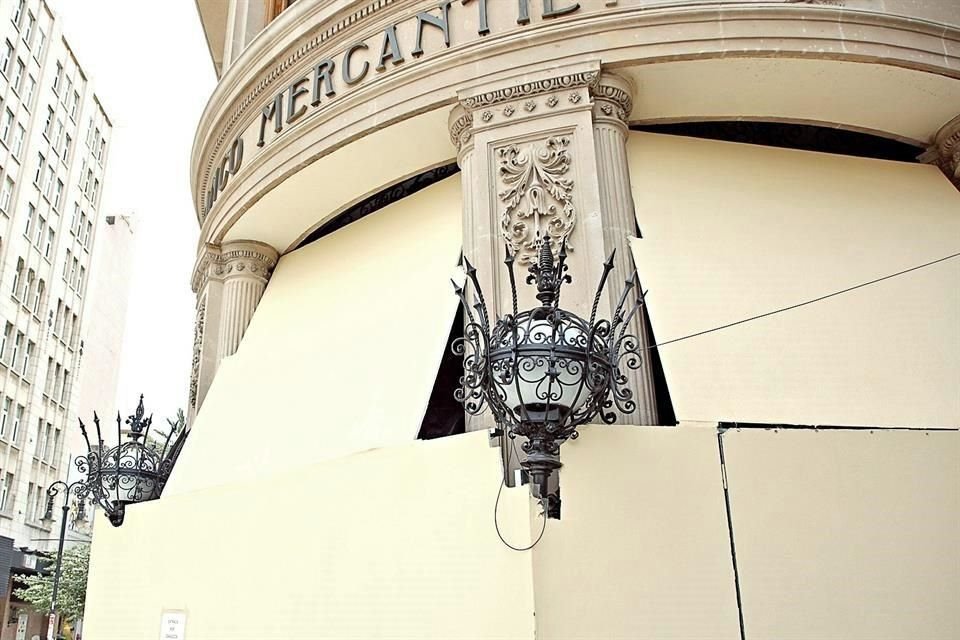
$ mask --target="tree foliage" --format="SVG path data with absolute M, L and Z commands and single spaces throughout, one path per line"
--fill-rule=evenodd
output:
M 58 595 L 58 610 L 62 618 L 69 621 L 76 621 L 83 615 L 88 573 L 90 548 L 88 544 L 78 544 L 64 551 Z M 47 562 L 46 569 L 42 572 L 34 575 L 14 574 L 14 580 L 23 585 L 14 591 L 15 596 L 28 603 L 37 611 L 50 612 L 56 559 L 56 553 L 42 553 L 41 555 Z

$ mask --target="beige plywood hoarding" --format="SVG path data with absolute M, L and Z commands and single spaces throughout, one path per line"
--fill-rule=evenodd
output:
M 155 639 L 164 611 L 184 611 L 186 640 L 405 639 L 533 640 L 534 622 L 530 558 L 502 546 L 492 525 L 492 507 L 500 477 L 499 453 L 488 446 L 485 431 L 452 438 L 406 444 L 331 460 L 282 474 L 162 498 L 129 508 L 123 527 L 113 529 L 103 517 L 98 522 L 92 552 L 84 635 L 97 640 Z M 531 499 L 526 491 L 505 492 L 499 503 L 500 524 L 505 536 L 522 544 L 530 544 Z
M 461 230 L 459 178 L 453 176 L 282 257 L 235 355 L 224 360 L 196 419 L 191 437 L 166 490 L 168 495 L 227 482 L 236 482 L 367 449 L 416 439 L 458 303 L 449 280 L 457 271 Z
M 541 543 L 534 550 L 534 590 L 537 613 L 537 637 L 545 640 L 606 639 L 738 639 L 739 631 L 733 565 L 731 561 L 716 429 L 697 427 L 678 429 L 591 426 L 584 429 L 580 438 L 564 445 L 562 452 L 564 466 L 560 475 L 561 520 L 551 520 Z
M 736 546 L 746 637 L 752 640 L 902 639 L 945 640 L 960 637 L 960 468 L 960 433 L 895 430 L 743 430 L 729 430 L 722 436 L 730 500 L 732 528 Z
M 645 133 L 632 133 L 628 143 L 631 176 L 641 238 L 632 244 L 656 339 L 662 343 L 807 301 L 960 252 L 960 195 L 936 167 Z M 677 417 L 681 420 L 821 425 L 950 427 L 960 425 L 960 259 L 955 258 L 806 306 L 662 346 L 659 350 Z

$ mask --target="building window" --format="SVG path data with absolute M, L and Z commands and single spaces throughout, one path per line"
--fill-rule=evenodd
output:
M 12 294 L 15 299 L 18 295 L 20 282 L 23 276 L 24 262 L 21 257 L 18 261 L 17 267 L 13 277 L 12 286 Z
M 41 457 L 44 461 L 48 461 L 52 456 L 53 451 L 52 442 L 52 426 L 48 421 L 45 425 L 44 434 L 44 439 L 43 454 Z
M 53 394 L 51 397 L 55 399 L 59 397 L 62 391 L 62 366 L 58 363 L 56 365 L 54 383 Z
M 81 296 L 83 293 L 85 278 L 85 270 L 84 266 L 80 266 L 79 275 L 77 286 L 77 293 Z
M 24 42 L 27 43 L 29 49 L 33 30 L 36 21 L 34 15 L 29 11 L 28 14 L 25 30 L 24 28 L 22 37 Z
M 59 94 L 59 87 L 62 80 L 63 70 L 63 65 L 59 62 L 57 62 L 56 67 L 56 74 L 54 78 L 52 87 L 55 94 Z
M 18 58 L 16 64 L 12 84 L 14 91 L 18 94 L 21 92 L 25 69 L 25 65 L 22 59 Z
M 68 98 L 71 93 L 73 84 L 71 79 L 68 77 L 66 80 L 65 89 L 63 93 L 62 103 L 64 107 L 67 107 Z
M 61 429 L 54 429 L 54 435 L 52 449 L 52 465 L 56 467 L 61 455 Z
M 37 168 L 34 179 L 34 183 L 39 186 L 43 174 L 43 170 L 45 166 L 45 157 L 42 153 L 38 153 L 38 163 Z
M 22 150 L 23 143 L 25 138 L 25 130 L 23 126 L 18 123 L 16 127 L 16 132 L 13 140 L 12 151 L 14 157 L 19 157 Z
M 38 315 L 42 299 L 45 289 L 45 283 L 43 279 L 40 279 L 37 287 L 34 294 L 34 298 L 33 303 L 32 310 L 35 315 Z
M 76 91 L 74 91 L 71 103 L 70 113 L 70 117 L 75 120 L 76 119 L 79 103 L 79 93 Z
M 34 53 L 34 57 L 38 59 L 42 56 L 46 41 L 47 36 L 45 32 L 40 28 L 38 38 L 38 45 Z
M 16 443 L 18 439 L 19 431 L 22 418 L 25 410 L 24 406 L 18 404 L 16 409 L 15 418 L 12 426 L 11 439 L 12 442 Z
M 8 423 L 10 417 L 10 413 L 12 406 L 12 399 L 8 398 L 4 398 L 2 405 L 2 410 L 0 410 L 0 437 L 5 437 Z
M 14 118 L 15 118 L 14 114 L 8 107 L 5 111 L 2 127 L 0 127 L 0 138 L 5 144 L 9 144 L 10 140 L 10 136 L 13 129 Z
M 7 322 L 5 328 L 2 338 L 2 342 L 0 342 L 0 359 L 5 359 L 6 354 L 10 341 L 13 331 L 13 327 L 11 323 Z
M 55 188 L 54 192 L 53 207 L 58 210 L 60 207 L 64 184 L 61 180 L 57 179 Z
M 0 489 L 0 511 L 7 511 L 9 498 L 13 487 L 14 479 L 13 474 L 8 472 L 5 477 L 2 486 Z
M 26 91 L 24 95 L 24 104 L 29 111 L 32 105 L 32 99 L 35 91 L 36 85 L 36 80 L 31 74 L 28 78 L 27 87 Z
M 68 248 L 66 252 L 66 259 L 64 263 L 63 273 L 62 276 L 65 281 L 69 279 L 67 278 L 69 267 L 71 263 L 71 250 Z
M 71 376 L 70 372 L 64 368 L 64 380 L 62 394 L 60 398 L 60 403 L 66 407 L 69 396 L 69 389 L 71 380 L 70 376 Z
M 94 182 L 93 189 L 91 197 L 91 202 L 96 205 L 99 192 L 99 188 L 100 184 L 98 179 L 95 179 Z
M 35 231 L 34 245 L 39 248 L 41 243 L 44 236 L 44 232 L 46 229 L 46 221 L 43 216 L 39 216 Z
M 295 0 L 268 0 L 268 19 L 273 20 L 285 10 L 294 4 Z
M 7 211 L 15 185 L 11 177 L 7 176 L 4 181 L 2 191 L 0 191 L 0 210 Z
M 74 257 L 72 261 L 70 273 L 68 280 L 68 283 L 74 283 L 76 278 L 77 273 L 79 264 L 78 258 Z
M 62 299 L 58 299 L 58 303 L 53 331 L 54 335 L 59 336 L 61 331 L 62 326 L 63 314 L 63 307 L 64 307 Z M 59 370 L 59 364 L 58 366 L 58 372 Z
M 63 122 L 59 119 L 57 119 L 54 137 L 53 136 L 52 146 L 56 149 L 60 144 L 64 131 L 64 126 Z
M 44 437 L 44 423 L 43 418 L 38 418 L 36 433 L 36 443 L 34 456 L 38 459 L 43 459 L 44 453 L 45 453 L 46 441 Z
M 13 368 L 15 368 L 19 357 L 21 352 L 21 348 L 23 341 L 25 337 L 23 333 L 18 331 L 14 340 L 12 354 L 10 359 L 10 363 Z
M 47 169 L 47 173 L 46 180 L 44 186 L 44 193 L 45 197 L 49 200 L 52 194 L 52 191 L 55 179 L 55 171 L 53 165 L 48 165 Z
M 55 231 L 52 227 L 48 229 L 46 243 L 44 249 L 44 258 L 50 259 L 51 257 L 55 240 Z
M 23 357 L 22 366 L 21 371 L 22 375 L 26 376 L 28 372 L 32 357 L 35 346 L 35 342 L 29 341 Z
M 63 161 L 66 162 L 68 158 L 68 155 L 70 151 L 72 143 L 72 137 L 68 133 L 65 138 L 62 154 Z
M 29 269 L 26 277 L 23 282 L 23 286 L 22 295 L 20 296 L 20 300 L 24 305 L 28 304 L 30 293 L 32 289 L 35 278 L 35 273 L 33 269 Z
M 87 221 L 86 228 L 84 238 L 84 246 L 89 250 L 92 238 L 93 225 L 91 221 Z
M 31 522 L 35 520 L 34 504 L 35 500 L 34 492 L 36 486 L 32 483 L 28 483 L 28 488 L 26 512 L 26 522 Z
M 105 153 L 106 140 L 102 137 L 100 141 L 100 147 L 99 145 L 97 160 L 102 164 L 104 159 Z
M 36 209 L 32 203 L 28 203 L 27 213 L 26 226 L 24 230 L 24 236 L 29 240 L 31 232 L 33 225 L 34 217 L 36 213 Z
M 14 48 L 8 39 L 5 44 L 5 47 L 0 55 L 0 72 L 5 76 L 9 74 L 11 60 L 14 53 Z
M 49 396 L 52 384 L 53 384 L 54 366 L 54 361 L 52 357 L 48 357 L 48 364 L 46 372 L 46 376 L 43 393 Z
M 17 4 L 14 13 L 12 17 L 12 21 L 17 27 L 19 29 L 22 21 L 23 13 L 25 6 L 25 0 L 17 0 Z
M 54 113 L 54 109 L 48 105 L 48 111 L 44 126 L 43 132 L 45 136 L 49 139 L 52 132 Z

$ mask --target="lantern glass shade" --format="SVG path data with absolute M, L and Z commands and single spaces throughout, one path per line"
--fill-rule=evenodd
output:
M 161 461 L 159 455 L 139 442 L 131 440 L 109 450 L 104 456 L 97 475 L 102 494 L 107 500 L 117 505 L 135 503 L 159 498 L 160 489 L 159 474 Z
M 585 378 L 589 364 L 586 349 L 588 337 L 580 326 L 562 315 L 549 319 L 524 318 L 514 327 L 504 327 L 496 338 L 490 355 L 493 380 L 505 405 L 523 419 L 534 415 L 558 419 L 582 407 L 590 395 Z

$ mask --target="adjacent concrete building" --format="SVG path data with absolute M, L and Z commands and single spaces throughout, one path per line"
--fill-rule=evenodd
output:
M 201 236 L 192 286 L 198 297 L 191 395 L 192 432 L 161 499 L 130 508 L 122 528 L 98 527 L 91 563 L 86 632 L 100 640 L 150 637 L 162 631 L 193 640 L 291 638 L 795 638 L 957 638 L 960 629 L 960 233 L 960 5 L 950 2 L 850 0 L 810 1 L 485 0 L 197 1 L 220 81 L 198 126 L 192 157 L 193 193 Z M 571 283 L 562 305 L 588 316 L 604 258 L 617 248 L 616 277 L 639 273 L 647 305 L 633 327 L 643 341 L 644 364 L 629 381 L 639 407 L 616 426 L 590 426 L 560 450 L 559 501 L 546 522 L 526 487 L 498 487 L 517 461 L 509 445 L 488 434 L 489 414 L 468 420 L 448 402 L 458 384 L 445 355 L 462 326 L 450 283 L 462 254 L 476 266 L 491 308 L 504 314 L 512 305 L 504 269 L 505 244 L 522 264 L 532 261 L 537 232 L 568 241 Z M 498 540 L 495 519 L 504 538 L 521 547 L 546 534 L 530 552 L 513 552 Z M 250 559 L 265 544 L 284 550 L 282 559 Z
M 118 343 L 97 339 L 90 345 L 92 315 L 90 301 L 98 262 L 111 262 L 104 254 L 128 255 L 127 241 L 100 243 L 104 222 L 100 205 L 112 126 L 49 6 L 41 0 L 0 0 L 0 546 L 6 547 L 0 572 L 4 616 L 0 626 L 0 639 L 29 637 L 40 629 L 41 618 L 10 597 L 9 572 L 35 568 L 34 551 L 56 550 L 59 522 L 43 524 L 47 486 L 68 476 L 74 447 L 69 440 L 76 428 L 79 387 L 89 359 L 115 358 Z M 89 541 L 88 522 L 72 522 L 69 539 Z M 104 388 L 116 382 L 99 372 Z M 126 297 L 126 290 L 116 290 L 115 296 Z

